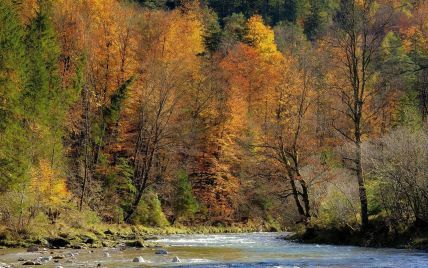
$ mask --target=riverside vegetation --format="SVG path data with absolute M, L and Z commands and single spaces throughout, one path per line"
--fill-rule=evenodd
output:
M 135 245 L 144 245 L 144 239 L 157 234 L 294 230 L 298 240 L 306 242 L 428 248 L 428 1 L 388 0 L 123 0 L 0 0 L 0 245 L 6 247 L 49 246 L 92 247 L 113 246 L 122 241 Z

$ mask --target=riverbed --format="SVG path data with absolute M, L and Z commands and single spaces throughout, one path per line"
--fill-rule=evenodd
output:
M 345 246 L 306 244 L 296 243 L 282 239 L 285 233 L 246 233 L 240 234 L 179 235 L 172 235 L 161 237 L 153 242 L 161 244 L 164 248 L 114 248 L 74 250 L 68 249 L 31 253 L 26 252 L 22 249 L 16 249 L 0 250 L 0 262 L 20 267 L 24 260 L 30 260 L 42 256 L 53 256 L 62 254 L 64 256 L 74 256 L 48 262 L 39 267 L 139 267 L 290 267 L 294 268 L 303 267 L 428 267 L 428 253 L 423 251 L 398 249 L 380 249 Z M 134 263 L 133 259 L 140 256 L 144 259 L 144 263 Z M 167 250 L 168 254 L 155 254 L 163 249 Z M 173 262 L 174 257 L 178 257 L 181 262 Z

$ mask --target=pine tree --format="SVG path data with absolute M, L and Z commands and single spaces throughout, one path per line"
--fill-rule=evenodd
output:
M 175 215 L 176 219 L 181 220 L 179 219 L 190 218 L 198 211 L 199 206 L 192 192 L 192 186 L 189 181 L 187 174 L 182 171 L 178 175 L 178 181 L 176 186 L 175 201 L 174 205 Z
M 310 13 L 307 19 L 305 20 L 304 25 L 304 32 L 309 40 L 313 41 L 315 40 L 320 36 L 321 36 L 324 31 L 324 23 L 323 18 L 321 15 L 321 9 L 319 1 L 315 0 L 313 0 L 311 4 L 311 8 Z
M 50 16 L 50 6 L 49 1 L 39 1 L 39 10 L 34 18 L 30 22 L 25 40 L 26 48 L 26 53 L 28 58 L 27 75 L 28 77 L 23 98 L 28 124 L 32 132 L 31 138 L 33 145 L 33 161 L 34 163 L 43 159 L 49 160 L 53 166 L 61 161 L 62 141 L 62 131 L 65 115 L 68 110 L 68 103 L 66 91 L 60 85 L 60 78 L 58 70 L 58 62 L 60 54 L 60 50 L 53 25 Z
M 20 180 L 24 179 L 29 167 L 26 150 L 27 146 L 25 137 L 26 133 L 23 123 L 22 105 L 19 102 L 25 79 L 25 49 L 23 41 L 24 32 L 18 14 L 11 0 L 0 1 L 0 100 L 0 191 L 11 188 Z

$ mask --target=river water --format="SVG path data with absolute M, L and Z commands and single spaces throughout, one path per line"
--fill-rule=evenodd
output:
M 344 246 L 301 244 L 277 238 L 285 234 L 275 233 L 247 233 L 243 234 L 179 235 L 172 235 L 159 238 L 156 242 L 166 245 L 167 255 L 155 255 L 157 248 L 129 249 L 124 250 L 116 249 L 98 249 L 93 252 L 89 250 L 66 250 L 43 253 L 45 255 L 66 254 L 71 252 L 78 253 L 71 261 L 73 263 L 66 263 L 66 259 L 59 260 L 59 263 L 49 262 L 41 267 L 55 267 L 59 264 L 63 267 L 95 267 L 99 264 L 103 267 L 245 267 L 288 267 L 292 268 L 305 267 L 428 267 L 428 253 L 424 251 L 392 249 L 379 249 Z M 27 253 L 22 250 L 0 251 L 0 261 L 18 266 L 22 262 L 18 262 L 18 258 L 31 259 L 42 255 L 42 253 Z M 132 263 L 132 259 L 139 256 L 144 257 L 145 263 Z M 172 259 L 177 256 L 182 263 L 173 263 Z

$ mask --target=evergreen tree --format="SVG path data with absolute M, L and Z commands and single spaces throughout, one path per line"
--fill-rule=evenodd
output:
M 31 138 L 33 146 L 33 162 L 37 162 L 41 159 L 45 159 L 50 161 L 52 165 L 58 164 L 61 159 L 62 141 L 62 131 L 64 118 L 67 111 L 69 101 L 65 89 L 61 88 L 60 83 L 60 78 L 58 70 L 58 62 L 60 54 L 60 48 L 57 41 L 55 31 L 50 16 L 50 5 L 49 1 L 39 1 L 39 10 L 34 18 L 30 21 L 25 39 L 26 51 L 28 58 L 27 75 L 28 77 L 24 93 L 23 100 L 29 126 L 32 132 Z
M 285 20 L 289 21 L 290 22 L 296 22 L 298 17 L 298 0 L 286 0 L 284 3 L 284 14 Z
M 244 42 L 247 34 L 247 28 L 245 16 L 241 13 L 237 14 L 235 13 L 230 16 L 224 19 L 224 23 L 225 23 L 221 41 L 221 46 L 224 51 L 226 51 L 232 47 L 238 42 Z
M 304 23 L 304 32 L 309 40 L 313 41 L 317 39 L 318 37 L 322 35 L 325 30 L 325 26 L 324 28 L 325 23 L 323 18 L 321 14 L 321 8 L 319 5 L 319 1 L 315 0 L 311 2 L 311 9 L 310 14 Z
M 209 9 L 205 9 L 203 13 L 204 17 L 204 42 L 205 48 L 206 50 L 211 52 L 215 51 L 219 48 L 221 41 L 222 34 L 222 30 L 218 21 L 218 18 L 217 14 L 213 11 Z
M 199 206 L 192 192 L 192 187 L 189 181 L 187 174 L 182 171 L 178 173 L 178 181 L 176 185 L 175 201 L 174 205 L 175 215 L 176 219 L 191 218 L 198 210 Z
M 29 168 L 28 157 L 26 150 L 29 146 L 26 143 L 26 132 L 23 123 L 23 113 L 20 101 L 25 79 L 25 47 L 23 41 L 24 33 L 15 5 L 9 0 L 0 1 L 0 103 L 0 191 L 8 189 L 12 187 L 19 181 L 25 178 Z

